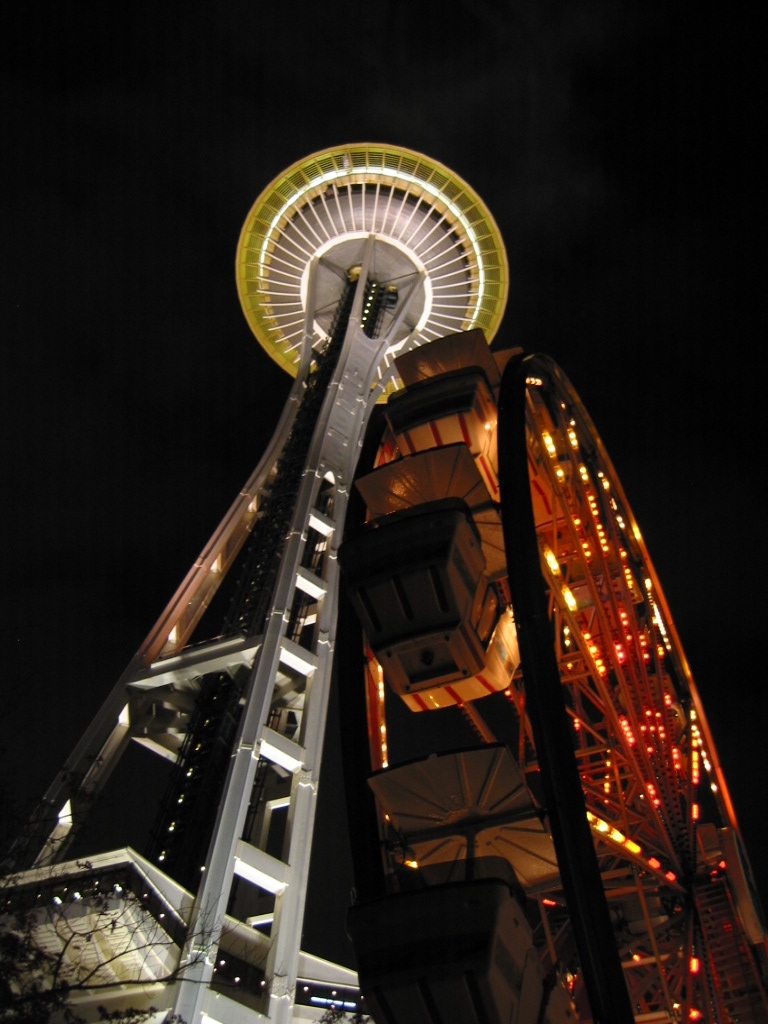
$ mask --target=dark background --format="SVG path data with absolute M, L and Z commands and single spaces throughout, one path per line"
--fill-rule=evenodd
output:
M 348 142 L 387 142 L 421 150 L 463 176 L 488 204 L 506 241 L 512 282 L 500 342 L 551 353 L 569 374 L 603 436 L 648 544 L 707 710 L 764 900 L 768 893 L 764 813 L 766 689 L 759 658 L 764 635 L 766 548 L 763 531 L 766 431 L 762 360 L 765 332 L 762 64 L 748 7 L 594 0 L 570 3 L 474 0 L 446 6 L 382 2 L 258 3 L 151 5 L 19 5 L 4 17 L 0 87 L 2 202 L 0 285 L 3 331 L 0 397 L 2 556 L 0 770 L 12 801 L 23 808 L 40 795 L 250 474 L 276 422 L 290 383 L 254 342 L 239 307 L 234 281 L 234 254 L 240 228 L 256 196 L 284 168 L 313 151 Z M 343 820 L 328 825 L 343 839 Z

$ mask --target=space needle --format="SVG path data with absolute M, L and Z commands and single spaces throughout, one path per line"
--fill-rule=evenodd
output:
M 259 343 L 295 380 L 282 416 L 258 465 L 45 796 L 24 855 L 39 873 L 62 861 L 129 744 L 136 741 L 175 767 L 147 860 L 130 850 L 125 867 L 150 879 L 157 898 L 191 938 L 181 957 L 190 965 L 174 975 L 173 1005 L 186 1021 L 241 1019 L 224 1009 L 249 969 L 260 976 L 247 1000 L 272 1021 L 290 1021 L 300 974 L 312 977 L 315 965 L 301 955 L 300 944 L 334 646 L 338 575 L 337 552 L 360 448 L 372 409 L 398 387 L 394 356 L 446 334 L 480 327 L 490 341 L 500 324 L 508 285 L 506 255 L 496 223 L 475 191 L 435 160 L 396 146 L 363 144 L 330 148 L 293 164 L 263 191 L 248 214 L 237 248 L 236 277 L 242 309 Z M 220 617 L 209 627 L 205 614 L 227 581 L 229 588 Z M 191 948 L 212 929 L 223 936 L 214 951 Z M 354 985 L 354 972 L 330 973 L 330 983 Z M 130 970 L 163 974 L 137 958 Z M 68 861 L 55 876 L 80 873 Z

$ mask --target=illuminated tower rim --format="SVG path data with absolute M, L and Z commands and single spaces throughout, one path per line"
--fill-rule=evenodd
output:
M 358 143 L 321 150 L 299 160 L 278 175 L 255 200 L 241 231 L 236 252 L 236 278 L 238 294 L 246 320 L 260 345 L 275 362 L 296 377 L 299 363 L 295 342 L 286 337 L 273 300 L 269 277 L 270 263 L 282 230 L 301 209 L 331 185 L 350 185 L 372 183 L 404 187 L 416 200 L 425 196 L 445 220 L 449 229 L 460 237 L 466 254 L 473 261 L 477 288 L 469 298 L 463 322 L 456 331 L 481 327 L 489 343 L 497 332 L 506 303 L 509 277 L 507 257 L 500 230 L 490 212 L 475 191 L 461 178 L 444 165 L 419 152 L 394 145 L 374 143 Z

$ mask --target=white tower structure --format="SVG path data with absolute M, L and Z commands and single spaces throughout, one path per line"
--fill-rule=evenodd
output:
M 508 289 L 506 258 L 498 228 L 479 197 L 450 170 L 419 154 L 391 146 L 363 144 L 329 149 L 294 164 L 267 187 L 249 213 L 237 249 L 237 285 L 245 316 L 263 348 L 296 379 L 269 448 L 49 790 L 37 821 L 39 840 L 30 839 L 20 855 L 29 866 L 19 883 L 69 891 L 99 884 L 116 906 L 129 887 L 151 911 L 153 931 L 128 927 L 121 917 L 104 938 L 98 997 L 78 996 L 79 1013 L 92 1013 L 95 1005 L 154 1005 L 160 1020 L 170 1008 L 188 1022 L 317 1019 L 328 1001 L 311 1002 L 312 992 L 355 990 L 355 973 L 304 954 L 300 946 L 335 638 L 338 558 L 348 497 L 367 423 L 375 405 L 399 386 L 393 357 L 434 338 L 479 327 L 490 342 L 499 324 Z M 127 849 L 75 861 L 65 859 L 80 826 L 130 742 L 140 743 L 174 766 L 172 783 L 149 856 Z M 84 951 L 62 951 L 62 970 L 82 979 Z M 65 942 L 52 923 L 50 946 Z M 238 580 L 224 603 L 224 580 Z M 59 908 L 67 908 L 67 896 L 55 895 Z

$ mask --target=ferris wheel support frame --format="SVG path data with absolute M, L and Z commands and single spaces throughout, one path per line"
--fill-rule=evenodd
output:
M 530 489 L 526 435 L 526 376 L 531 357 L 510 360 L 502 377 L 499 398 L 499 478 L 503 530 L 510 588 L 526 684 L 526 704 L 534 738 L 550 826 L 589 1001 L 596 1023 L 633 1024 L 634 1017 L 616 944 L 588 820 L 553 641 L 553 630 L 541 564 Z

